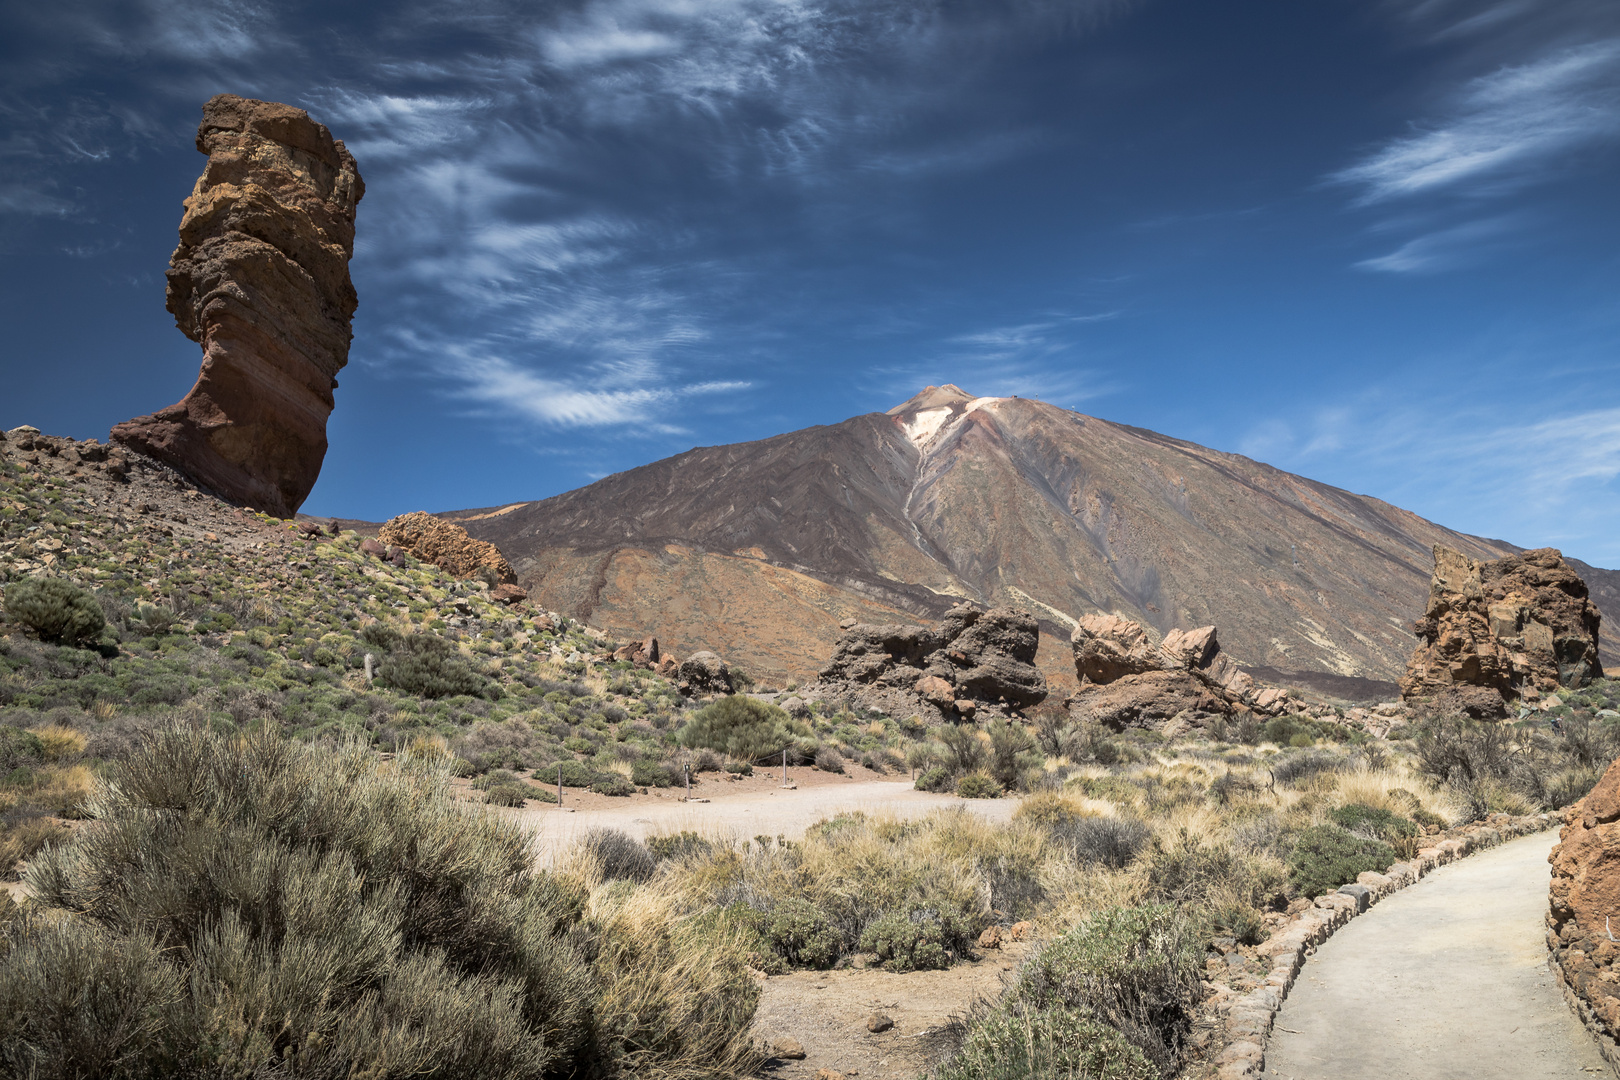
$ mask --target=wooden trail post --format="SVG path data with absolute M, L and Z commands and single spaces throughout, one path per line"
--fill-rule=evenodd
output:
M 561 760 L 558 764 L 557 793 L 558 797 L 557 801 L 560 809 L 562 807 L 563 799 L 563 783 L 562 772 L 563 768 Z

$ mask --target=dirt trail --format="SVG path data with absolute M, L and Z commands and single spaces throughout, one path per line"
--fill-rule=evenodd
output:
M 1536 1080 L 1609 1074 L 1591 1037 L 1565 1003 L 1547 965 L 1544 922 L 1550 877 L 1546 857 L 1558 837 L 1547 831 L 1510 842 L 1437 870 L 1428 880 L 1393 895 L 1337 932 L 1309 961 L 1276 1022 L 1264 1075 L 1269 1080 Z
M 689 829 L 709 838 L 746 839 L 759 835 L 798 837 L 813 823 L 841 812 L 860 810 L 907 818 L 920 817 L 940 808 L 959 807 L 994 821 L 1007 821 L 1018 804 L 1016 799 L 970 800 L 915 790 L 908 781 L 858 781 L 836 786 L 710 794 L 708 802 L 682 802 L 674 798 L 652 802 L 642 801 L 621 807 L 572 811 L 534 805 L 513 815 L 535 833 L 537 854 L 547 864 L 579 835 L 590 828 L 607 827 L 621 829 L 638 839 Z

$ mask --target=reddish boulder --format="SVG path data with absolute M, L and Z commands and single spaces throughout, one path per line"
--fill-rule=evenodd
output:
M 1550 890 L 1552 929 L 1563 938 L 1591 935 L 1606 938 L 1608 929 L 1620 929 L 1609 921 L 1620 918 L 1620 759 L 1611 765 L 1595 788 L 1585 797 L 1567 810 L 1560 843 L 1548 857 L 1553 869 Z M 1573 932 L 1564 930 L 1572 922 Z
M 1221 652 L 1215 626 L 1170 631 L 1156 646 L 1142 625 L 1115 615 L 1091 615 L 1080 620 L 1070 638 L 1081 686 L 1067 704 L 1075 717 L 1121 730 L 1129 726 L 1151 726 L 1187 713 L 1194 721 L 1217 715 L 1229 716 L 1245 710 L 1271 715 L 1284 711 L 1289 703 L 1287 690 L 1260 686 L 1229 657 Z
M 516 604 L 528 599 L 528 592 L 515 584 L 503 583 L 495 586 L 490 592 L 490 599 L 500 603 L 510 604 Z
M 1590 601 L 1587 586 L 1554 548 L 1539 549 L 1498 560 L 1479 561 L 1437 544 L 1434 549 L 1435 566 L 1426 613 L 1412 627 L 1419 641 L 1400 683 L 1403 699 L 1436 698 L 1438 704 L 1461 702 L 1463 710 L 1474 716 L 1506 716 L 1506 702 L 1516 700 L 1526 688 L 1541 692 L 1584 685 L 1602 675 L 1598 654 L 1599 611 Z
M 168 270 L 167 305 L 181 331 L 204 347 L 198 382 L 179 404 L 115 426 L 112 439 L 171 466 L 223 497 L 289 518 L 304 501 L 319 475 L 327 447 L 326 421 L 334 406 L 335 375 L 346 365 L 357 298 L 347 268 L 353 249 L 355 211 L 365 189 L 353 158 L 325 127 L 292 106 L 222 94 L 205 104 L 196 147 L 210 158 L 185 206 L 179 241 Z
M 517 584 L 512 566 L 493 544 L 472 538 L 462 527 L 419 510 L 390 519 L 378 531 L 379 540 L 425 562 L 431 563 L 455 577 L 465 579 L 486 575 L 494 578 L 494 584 Z

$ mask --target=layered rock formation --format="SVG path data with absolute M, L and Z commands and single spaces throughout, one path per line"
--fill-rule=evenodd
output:
M 1172 722 L 1201 727 L 1209 718 L 1249 712 L 1272 716 L 1287 709 L 1290 694 L 1281 688 L 1261 686 L 1220 650 L 1214 625 L 1186 631 L 1172 630 L 1156 643 L 1146 627 L 1117 615 L 1099 614 L 1082 618 L 1071 635 L 1071 646 L 1080 688 L 1066 703 L 1075 718 L 1120 730 L 1130 726 L 1146 727 Z
M 688 697 L 703 697 L 734 693 L 734 686 L 729 667 L 717 654 L 707 650 L 700 650 L 679 663 L 675 670 L 678 693 Z
M 198 382 L 178 404 L 115 426 L 111 438 L 171 466 L 226 499 L 289 518 L 304 501 L 319 475 L 327 447 L 326 421 L 334 406 L 337 372 L 346 365 L 357 298 L 347 268 L 353 250 L 355 211 L 365 189 L 352 155 L 302 109 L 222 93 L 205 104 L 196 146 L 209 160 L 188 200 L 168 273 L 167 305 L 181 331 L 204 347 Z
M 1507 702 L 1565 687 L 1579 687 L 1602 675 L 1598 650 L 1600 613 L 1590 601 L 1587 586 L 1555 549 L 1544 548 L 1496 560 L 1482 561 L 1437 544 L 1428 607 L 1412 628 L 1420 641 L 1399 684 L 1405 699 L 1438 698 L 1477 717 L 1505 716 Z
M 485 577 L 494 586 L 514 584 L 516 579 L 510 564 L 495 545 L 473 538 L 460 526 L 418 510 L 392 519 L 379 528 L 378 541 L 399 548 L 421 561 L 429 562 L 457 578 Z M 511 589 L 500 598 L 514 600 L 526 598 L 527 593 L 520 589 Z
M 1554 949 L 1555 968 L 1569 989 L 1585 1001 L 1610 1035 L 1620 1035 L 1620 973 L 1620 946 L 1611 935 L 1620 928 L 1620 760 L 1612 763 L 1594 790 L 1566 811 L 1559 843 L 1548 856 L 1553 872 L 1550 886 L 1549 943 Z
M 982 609 L 964 603 L 951 608 L 935 629 L 903 624 L 873 625 L 848 622 L 817 682 L 799 691 L 806 698 L 838 698 L 900 718 L 917 715 L 934 722 L 1013 715 L 1046 699 L 1046 679 L 1034 663 L 1039 645 L 1039 625 L 1031 615 L 1008 608 Z

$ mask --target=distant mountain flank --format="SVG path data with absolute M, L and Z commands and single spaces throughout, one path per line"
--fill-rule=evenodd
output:
M 1409 624 L 1425 607 L 1435 542 L 1485 560 L 1519 551 L 1513 544 L 1454 532 L 1398 507 L 1185 441 L 1021 398 L 978 397 L 950 384 L 931 386 L 897 408 L 751 442 L 695 449 L 545 500 L 443 514 L 501 549 L 540 606 L 575 614 L 620 637 L 654 633 L 679 652 L 708 647 L 764 677 L 805 679 L 825 660 L 843 619 L 879 622 L 937 618 L 961 598 L 1023 608 L 1042 622 L 1041 666 L 1058 686 L 1074 681 L 1064 645 L 1075 620 L 1094 611 L 1120 614 L 1158 630 L 1216 624 L 1224 650 L 1238 662 L 1329 686 L 1340 680 L 1394 681 L 1415 644 Z M 1613 572 L 1580 566 L 1598 603 L 1615 609 Z M 1620 658 L 1612 624 L 1605 626 L 1605 651 Z

